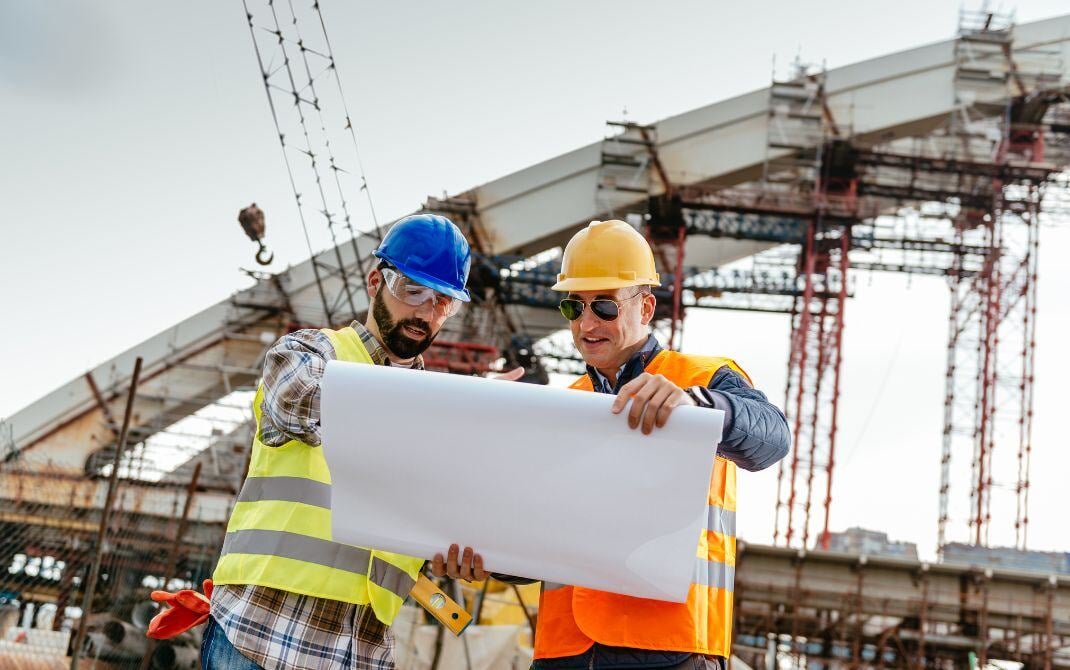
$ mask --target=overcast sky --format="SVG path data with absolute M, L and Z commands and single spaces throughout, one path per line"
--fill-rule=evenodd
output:
M 251 267 L 252 248 L 235 223 L 237 210 L 255 199 L 268 213 L 268 238 L 279 268 L 307 257 L 239 1 L 166 3 L 0 0 L 0 385 L 0 417 L 11 413 L 73 377 L 247 285 L 238 267 Z M 322 0 L 379 217 L 389 220 L 416 209 L 427 195 L 460 191 L 604 137 L 606 119 L 652 121 L 768 85 L 773 58 L 782 64 L 797 56 L 833 67 L 953 37 L 959 0 L 830 0 L 814 3 L 762 0 L 747 2 L 349 2 Z M 940 279 L 858 276 L 855 299 L 847 308 L 840 453 L 834 496 L 833 529 L 856 525 L 887 530 L 894 538 L 915 541 L 930 555 L 935 541 L 948 292 Z M 1063 380 L 1070 379 L 1070 358 L 1062 347 L 1070 338 L 1070 272 L 1061 261 L 1070 245 L 1070 231 L 1050 228 L 1042 235 L 1032 520 L 1033 546 L 1070 551 L 1063 514 L 1067 507 Z M 685 351 L 734 356 L 776 403 L 782 403 L 789 323 L 784 316 L 707 311 L 689 318 Z M 741 536 L 757 542 L 771 538 L 775 470 L 740 476 Z M 1016 5 L 1020 22 L 1048 17 L 1066 9 L 1061 0 L 1023 0 Z M 993 521 L 993 540 L 1010 541 L 1011 518 Z

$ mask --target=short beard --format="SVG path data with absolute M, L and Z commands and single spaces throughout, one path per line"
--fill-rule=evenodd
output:
M 378 327 L 384 345 L 390 353 L 403 360 L 411 359 L 423 353 L 432 343 L 438 334 L 433 332 L 429 322 L 416 318 L 404 319 L 396 323 L 382 300 L 377 296 L 372 297 L 372 313 Z M 405 325 L 420 328 L 429 334 L 418 340 L 414 340 L 402 330 Z

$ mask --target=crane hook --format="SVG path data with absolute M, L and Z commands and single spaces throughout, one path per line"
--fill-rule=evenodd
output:
M 272 263 L 274 255 L 267 250 L 262 239 L 266 231 L 264 212 L 254 203 L 239 212 L 238 219 L 243 230 L 250 239 L 258 244 L 258 251 L 255 257 L 257 263 L 264 266 Z
M 273 261 L 274 256 L 273 252 L 269 252 L 261 240 L 257 240 L 259 248 L 255 258 L 258 264 L 265 266 L 270 265 Z

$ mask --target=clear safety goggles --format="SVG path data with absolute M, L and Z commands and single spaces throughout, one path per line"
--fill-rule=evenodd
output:
M 433 307 L 436 313 L 443 316 L 453 316 L 459 311 L 463 302 L 417 283 L 411 280 L 398 271 L 391 268 L 383 268 L 382 273 L 386 287 L 395 298 L 408 305 L 417 307 L 433 300 Z

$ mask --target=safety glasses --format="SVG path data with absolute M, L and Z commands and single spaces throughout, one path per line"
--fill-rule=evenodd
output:
M 429 301 L 433 301 L 433 306 L 436 313 L 443 316 L 453 316 L 460 310 L 462 302 L 450 296 L 445 295 L 411 280 L 393 268 L 384 268 L 381 272 L 387 288 L 394 297 L 405 304 L 416 307 L 423 305 Z
M 618 302 L 611 299 L 601 298 L 593 300 L 589 303 L 573 298 L 567 298 L 560 301 L 559 308 L 562 315 L 569 321 L 579 319 L 586 307 L 590 307 L 593 314 L 603 321 L 613 321 L 617 319 L 620 313 L 621 306 Z M 633 299 L 643 294 L 640 292 L 627 298 L 623 298 L 621 302 Z

